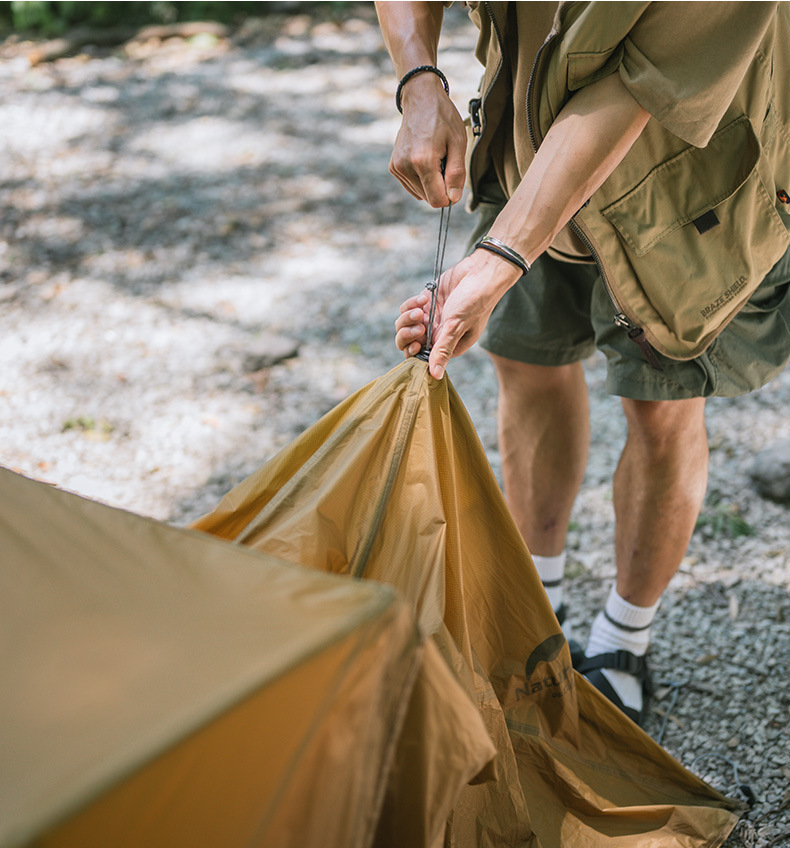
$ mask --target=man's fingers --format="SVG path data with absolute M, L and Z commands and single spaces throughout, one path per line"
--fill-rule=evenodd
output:
M 408 158 L 393 151 L 389 165 L 389 171 L 411 195 L 420 200 L 426 200 L 425 195 L 421 185 L 419 176 L 415 173 L 410 161 Z
M 416 342 L 417 348 L 414 352 L 418 352 L 422 345 L 422 341 L 417 342 L 426 336 L 426 328 L 424 322 L 424 313 L 422 308 L 418 307 L 402 313 L 395 322 L 396 332 L 395 345 L 409 355 Z
M 440 380 L 443 378 L 450 356 L 442 349 L 435 345 L 431 351 L 429 358 L 429 372 L 435 379 Z
M 423 186 L 425 193 L 425 198 L 431 207 L 436 208 L 446 207 L 451 201 L 448 195 L 440 169 L 439 169 L 423 176 Z
M 394 323 L 396 330 L 395 344 L 407 357 L 415 355 L 422 349 L 423 341 L 427 336 L 426 324 L 427 320 L 427 311 L 430 298 L 424 292 L 406 300 L 400 307 L 400 314 Z
M 407 161 L 393 155 L 390 169 L 404 185 L 408 184 L 412 193 L 426 200 L 433 208 L 440 208 L 448 205 L 449 200 L 441 167 L 442 156 L 438 156 L 434 151 L 430 150 L 412 156 Z
M 448 151 L 445 169 L 444 178 L 446 193 L 452 203 L 456 203 L 460 201 L 462 196 L 466 177 L 465 162 L 464 162 L 465 140 L 462 147 L 453 146 Z
M 423 325 L 413 326 L 400 329 L 396 334 L 396 346 L 400 349 L 404 350 L 417 340 L 421 340 L 427 334 Z
M 453 327 L 442 326 L 439 331 L 438 335 L 434 342 L 429 358 L 429 370 L 432 376 L 436 379 L 442 379 L 449 361 L 453 356 L 457 343 L 457 338 L 458 332 L 454 332 Z M 456 329 L 460 331 L 460 326 Z
M 422 308 L 418 307 L 401 313 L 395 322 L 395 327 L 397 331 L 411 327 L 424 327 L 425 314 Z
M 399 312 L 403 314 L 417 308 L 421 308 L 429 302 L 429 296 L 421 292 L 421 294 L 408 298 L 400 307 Z
M 397 169 L 391 161 L 389 170 L 392 175 L 395 176 L 405 190 L 414 197 L 419 200 L 425 200 L 425 196 L 417 187 L 405 174 Z
M 396 346 L 407 355 L 413 355 L 417 353 L 422 349 L 423 345 L 424 329 L 419 331 L 419 328 L 408 328 L 410 329 L 400 331 L 396 336 Z

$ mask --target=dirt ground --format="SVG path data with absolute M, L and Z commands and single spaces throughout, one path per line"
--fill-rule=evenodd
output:
M 400 302 L 422 288 L 432 269 L 439 215 L 405 194 L 386 171 L 399 119 L 393 103 L 395 82 L 368 3 L 347 3 L 338 20 L 284 12 L 251 21 L 226 35 L 144 39 L 31 65 L 32 45 L 12 38 L 0 47 L 0 193 L 0 464 L 96 499 L 177 524 L 187 524 L 348 394 L 399 362 L 391 328 Z M 738 796 L 738 782 L 750 785 L 757 802 L 726 845 L 751 848 L 790 846 L 790 524 L 787 506 L 759 498 L 748 475 L 755 453 L 789 436 L 790 374 L 786 373 L 758 393 L 710 403 L 711 483 L 699 529 L 658 613 L 652 656 L 659 692 L 647 729 L 687 766 L 727 794 Z M 618 400 L 604 394 L 604 361 L 596 356 L 586 363 L 593 425 L 591 460 L 569 533 L 570 615 L 582 638 L 613 578 L 611 478 L 626 433 Z M 500 466 L 495 434 L 496 385 L 485 354 L 475 350 L 450 365 L 449 374 L 471 413 L 495 472 Z M 481 72 L 471 57 L 475 33 L 456 3 L 439 54 L 455 101 L 463 111 Z M 460 207 L 453 212 L 448 258 L 460 258 L 471 221 Z

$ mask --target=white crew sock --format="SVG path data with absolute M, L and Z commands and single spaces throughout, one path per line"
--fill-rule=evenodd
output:
M 549 600 L 555 613 L 560 607 L 563 599 L 563 587 L 562 582 L 565 568 L 566 554 L 564 550 L 561 554 L 554 556 L 542 556 L 533 554 L 532 558 Z
M 623 649 L 629 651 L 637 656 L 643 656 L 647 651 L 649 644 L 650 627 L 660 601 L 648 607 L 642 607 L 631 604 L 620 596 L 613 586 L 604 609 L 596 618 L 593 623 L 587 648 L 586 655 L 590 657 Z M 622 700 L 625 705 L 640 711 L 643 703 L 641 684 L 634 676 L 622 671 L 604 669 L 602 672 Z
M 532 555 L 538 574 L 542 582 L 549 601 L 555 613 L 559 611 L 563 602 L 563 580 L 566 558 L 566 554 L 564 550 L 561 554 L 554 556 L 548 556 Z M 566 639 L 570 642 L 573 637 L 573 629 L 567 617 L 561 623 L 561 627 Z

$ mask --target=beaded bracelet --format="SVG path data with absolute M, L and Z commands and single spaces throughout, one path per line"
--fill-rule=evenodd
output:
M 522 256 L 495 237 L 486 236 L 475 245 L 475 249 L 481 248 L 493 253 L 509 261 L 515 265 L 521 270 L 523 275 L 528 274 L 531 266 Z
M 449 97 L 449 84 L 444 74 L 437 67 L 430 65 L 422 65 L 414 68 L 407 72 L 400 80 L 397 89 L 395 99 L 397 109 L 402 115 L 402 105 L 401 100 L 402 90 L 405 84 L 413 77 L 422 72 L 429 72 L 433 73 L 439 77 L 444 87 L 445 91 Z

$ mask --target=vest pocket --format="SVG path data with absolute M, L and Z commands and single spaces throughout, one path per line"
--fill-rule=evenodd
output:
M 653 346 L 676 360 L 697 357 L 736 314 L 784 252 L 790 239 L 762 177 L 771 177 L 750 121 L 743 116 L 716 132 L 706 148 L 690 147 L 653 169 L 634 189 L 601 211 L 615 229 L 633 273 L 616 274 L 611 286 L 638 318 Z

